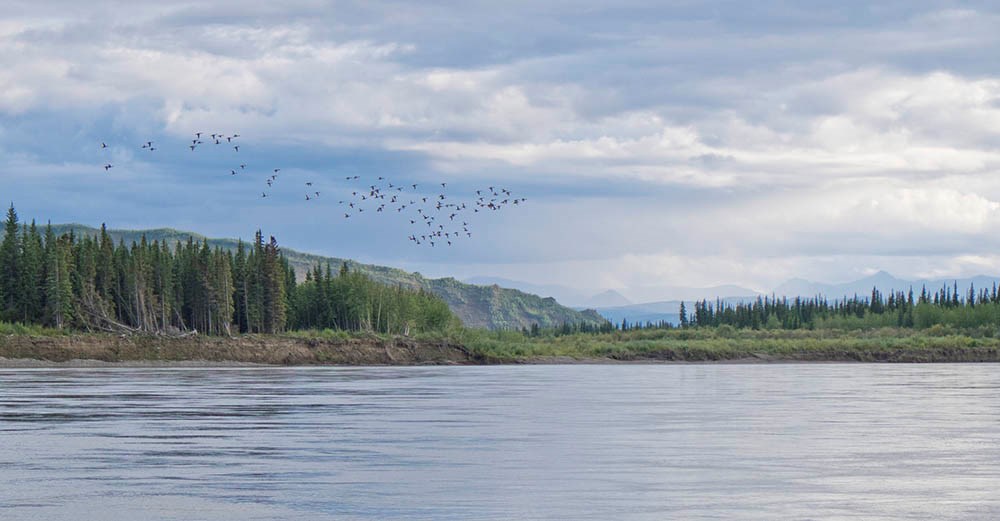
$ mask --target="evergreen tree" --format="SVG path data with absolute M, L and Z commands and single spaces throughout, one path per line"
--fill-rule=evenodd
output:
M 4 228 L 4 236 L 0 246 L 0 317 L 9 320 L 17 320 L 19 314 L 18 303 L 18 293 L 21 285 L 19 267 L 21 258 L 18 217 L 12 203 L 8 210 Z
M 55 237 L 50 224 L 46 227 L 45 244 L 45 269 L 46 273 L 45 312 L 48 324 L 60 329 L 71 324 L 74 316 L 72 300 L 73 296 L 71 280 L 69 247 L 70 249 L 71 241 L 67 235 L 58 239 Z

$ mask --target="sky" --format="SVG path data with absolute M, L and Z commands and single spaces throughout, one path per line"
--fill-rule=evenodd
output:
M 609 288 L 736 284 L 765 291 L 792 277 L 837 283 L 885 270 L 899 277 L 934 278 L 1000 274 L 1000 36 L 1000 8 L 994 2 L 588 1 L 509 2 L 129 1 L 6 1 L 0 4 L 0 201 L 13 202 L 22 218 L 126 228 L 173 227 L 215 237 L 251 237 L 258 227 L 288 248 L 399 267 L 431 276 L 491 276 L 598 291 Z M 409 221 L 376 213 L 345 220 L 338 202 L 355 187 L 343 178 L 355 175 L 427 187 L 445 182 L 452 201 L 490 185 L 508 189 L 526 204 L 474 216 L 473 236 L 447 249 L 409 242 Z M 193 152 L 186 147 L 198 132 L 240 133 L 241 151 L 205 145 Z M 265 178 L 276 167 L 282 172 L 269 198 L 260 198 Z M 304 202 L 304 182 L 312 182 L 323 196 Z M 139 147 L 154 140 L 154 153 Z

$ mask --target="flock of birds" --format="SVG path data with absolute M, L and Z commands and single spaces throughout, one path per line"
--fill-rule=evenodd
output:
M 398 184 L 382 176 L 370 178 L 359 175 L 343 177 L 349 188 L 337 204 L 341 207 L 345 221 L 362 214 L 395 216 L 408 222 L 411 229 L 407 238 L 413 244 L 431 247 L 452 246 L 459 240 L 467 240 L 473 236 L 470 222 L 476 214 L 494 212 L 523 204 L 528 199 L 516 197 L 506 188 L 490 186 L 475 191 L 475 197 L 469 195 L 465 198 L 447 191 L 447 182 L 430 185 L 434 190 L 423 190 L 429 185 L 417 183 Z M 202 145 L 227 146 L 236 154 L 240 153 L 239 134 L 210 133 L 196 132 L 188 147 L 191 152 L 196 152 Z M 270 197 L 269 191 L 277 183 L 281 169 L 275 168 L 264 178 L 267 188 L 261 191 L 260 199 Z M 305 203 L 320 198 L 321 191 L 315 188 L 313 181 L 304 181 Z M 228 170 L 231 177 L 246 173 L 247 164 L 242 162 Z M 151 153 L 157 150 L 153 140 L 141 144 L 140 149 Z M 106 172 L 115 166 L 109 161 L 102 166 Z M 103 141 L 100 146 L 103 151 L 110 147 Z

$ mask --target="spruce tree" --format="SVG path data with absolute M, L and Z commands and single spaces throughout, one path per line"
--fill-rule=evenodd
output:
M 18 320 L 18 293 L 20 284 L 19 275 L 19 266 L 21 258 L 18 217 L 12 203 L 8 210 L 4 228 L 4 236 L 0 246 L 0 318 L 7 320 Z
M 71 242 L 67 236 L 56 239 L 50 224 L 46 227 L 45 244 L 46 271 L 45 300 L 45 313 L 49 324 L 57 328 L 62 328 L 71 324 L 73 317 L 72 289 L 69 257 Z

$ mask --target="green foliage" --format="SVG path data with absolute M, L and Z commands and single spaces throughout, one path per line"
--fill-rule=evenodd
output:
M 169 243 L 141 236 L 128 244 L 103 227 L 97 233 L 77 235 L 73 229 L 61 234 L 48 224 L 43 240 L 35 225 L 20 227 L 13 206 L 8 211 L 4 237 L 0 245 L 0 319 L 63 329 L 160 332 L 171 330 L 193 330 L 212 335 L 229 335 L 233 333 L 280 333 L 289 328 L 330 328 L 399 334 L 442 330 L 457 322 L 445 302 L 422 289 L 380 284 L 363 273 L 349 270 L 345 264 L 338 278 L 319 270 L 303 284 L 297 284 L 295 272 L 272 237 L 266 242 L 259 230 L 250 249 L 237 242 L 235 254 L 218 246 L 213 247 L 207 239 Z
M 516 331 L 463 330 L 452 334 L 450 340 L 464 345 L 473 353 L 486 361 L 497 362 L 517 362 L 551 358 L 683 361 L 758 360 L 833 360 L 926 362 L 931 361 L 996 360 L 1000 339 L 971 332 L 960 333 L 942 326 L 923 333 L 909 328 L 884 328 L 872 330 L 767 330 L 711 328 L 679 329 L 640 329 L 597 334 L 585 333 L 563 336 L 546 335 L 532 336 Z
M 343 265 L 337 276 L 333 276 L 329 264 L 325 270 L 316 265 L 304 282 L 295 287 L 295 298 L 291 307 L 295 312 L 292 321 L 293 327 L 300 329 L 332 328 L 346 330 L 408 335 L 413 333 L 443 330 L 457 320 L 443 300 L 421 289 L 411 289 L 399 285 L 393 287 L 378 283 L 363 273 L 351 271 Z
M 69 331 L 46 327 L 36 324 L 24 324 L 20 322 L 11 323 L 9 322 L 0 322 L 0 335 L 11 335 L 28 336 L 47 337 L 65 335 Z
M 912 291 L 891 293 L 886 296 L 874 288 L 870 297 L 854 297 L 831 301 L 819 296 L 813 299 L 762 297 L 752 302 L 733 304 L 718 301 L 714 304 L 705 300 L 695 303 L 695 312 L 690 325 L 694 327 L 717 327 L 725 325 L 740 329 L 822 329 L 867 330 L 882 328 L 909 328 L 926 329 L 938 324 L 965 330 L 984 327 L 995 331 L 1000 325 L 1000 301 L 996 286 L 991 290 L 971 288 L 961 293 L 954 284 L 930 295 L 924 287 L 917 299 Z
M 518 329 L 536 324 L 543 328 L 559 327 L 564 323 L 588 322 L 596 326 L 604 323 L 605 319 L 592 310 L 578 311 L 563 306 L 551 298 L 544 298 L 512 289 L 466 284 L 452 278 L 428 279 L 419 274 L 388 267 L 360 263 L 348 259 L 324 257 L 283 248 L 281 256 L 301 280 L 318 265 L 331 265 L 335 270 L 342 265 L 351 271 L 365 274 L 375 282 L 394 287 L 399 286 L 415 290 L 421 289 L 440 297 L 463 323 L 469 326 L 496 329 Z M 107 235 L 112 243 L 121 242 L 128 244 L 140 241 L 143 236 L 149 241 L 172 247 L 177 244 L 185 244 L 190 240 L 197 244 L 207 241 L 212 248 L 220 248 L 237 256 L 242 241 L 227 239 L 209 239 L 197 234 L 166 228 L 139 231 L 96 229 L 78 224 L 54 225 L 56 236 L 71 233 L 78 237 Z M 236 309 L 234 321 L 241 331 L 259 331 L 264 329 L 264 309 L 258 306 L 252 295 L 262 298 L 260 282 L 253 273 L 247 273 L 245 279 L 234 267 L 246 264 L 236 261 L 232 270 L 235 288 L 238 296 L 233 302 Z M 287 295 L 290 309 L 295 306 Z M 245 298 L 244 292 L 249 292 L 250 298 Z M 286 281 L 286 290 L 291 287 Z M 256 251 L 252 245 L 250 253 Z

